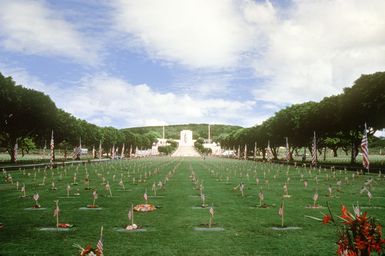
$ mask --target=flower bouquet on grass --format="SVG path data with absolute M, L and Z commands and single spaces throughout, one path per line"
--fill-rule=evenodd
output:
M 56 217 L 56 227 L 58 228 L 65 229 L 72 228 L 73 226 L 72 224 L 64 223 L 60 223 L 59 220 L 60 211 L 58 203 L 58 200 L 55 201 L 56 205 L 56 209 L 55 207 L 53 216 Z
M 103 242 L 102 238 L 103 226 L 101 228 L 101 233 L 100 238 L 96 246 L 96 249 L 92 248 L 92 246 L 90 245 L 88 245 L 84 248 L 82 247 L 78 244 L 74 244 L 73 247 L 78 248 L 80 252 L 79 256 L 103 256 Z
M 100 207 L 95 204 L 96 200 L 98 197 L 97 192 L 94 190 L 92 194 L 93 198 L 93 203 L 91 205 L 87 205 L 87 208 L 98 208 Z
M 134 209 L 133 205 L 131 205 L 131 209 L 129 209 L 128 214 L 128 219 L 130 223 L 131 221 L 131 224 L 129 224 L 124 228 L 127 230 L 136 230 L 141 229 L 141 227 L 134 223 Z
M 153 205 L 148 203 L 148 199 L 147 192 L 146 190 L 143 196 L 145 201 L 145 204 L 141 204 L 137 205 L 133 208 L 134 210 L 135 211 L 140 212 L 144 212 L 155 211 L 156 209 L 157 208 Z
M 329 214 L 324 214 L 322 219 L 310 216 L 304 216 L 306 217 L 321 221 L 325 224 L 329 223 L 330 221 L 338 227 L 338 235 L 337 246 L 338 244 L 337 254 L 344 256 L 362 256 L 371 255 L 372 252 L 375 252 L 379 255 L 385 255 L 385 240 L 382 236 L 382 225 L 373 217 L 368 217 L 366 211 L 362 214 L 358 206 L 353 206 L 353 213 L 349 212 L 343 204 L 341 210 L 341 216 L 337 216 L 342 222 L 337 222 L 334 218 L 328 204 Z
M 32 207 L 33 208 L 38 209 L 36 208 L 41 208 L 41 205 L 38 203 L 39 195 L 40 194 L 36 193 L 33 195 L 33 199 L 35 203 Z
M 156 207 L 154 205 L 150 204 L 138 204 L 140 205 L 136 205 L 133 209 L 135 210 L 133 211 L 140 212 L 144 212 L 155 211 L 156 209 Z
M 92 248 L 92 246 L 91 245 L 87 245 L 86 248 L 81 247 L 79 244 L 74 244 L 73 246 L 76 248 L 78 248 L 80 252 L 80 256 L 98 256 L 102 254 L 98 253 L 97 249 Z

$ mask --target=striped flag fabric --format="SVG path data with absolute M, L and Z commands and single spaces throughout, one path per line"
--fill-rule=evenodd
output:
M 318 192 L 315 192 L 313 196 L 313 201 L 317 202 L 316 201 L 318 200 L 319 196 Z
M 132 213 L 131 209 L 129 209 L 128 214 L 128 219 L 131 220 L 132 218 Z
M 96 245 L 98 253 L 98 255 L 103 256 L 103 242 L 102 238 L 103 234 L 103 227 L 102 225 L 101 230 L 100 239 L 98 241 L 97 245 Z
M 103 255 L 103 243 L 101 238 L 100 238 L 97 244 L 97 248 L 99 252 L 99 255 Z
M 54 210 L 54 214 L 53 215 L 54 217 L 58 217 L 59 215 L 60 210 L 58 204 L 57 204 Z
M 214 208 L 212 207 L 210 207 L 209 212 L 212 218 L 213 216 L 214 218 Z
M 361 147 L 363 160 L 363 167 L 368 170 L 369 170 L 369 155 L 368 146 L 367 129 L 366 125 L 365 123 L 365 128 L 363 136 L 361 143 Z
M 54 136 L 53 129 L 51 135 L 50 150 L 51 150 L 50 155 L 50 163 L 52 169 L 54 158 Z
M 316 166 L 317 164 L 317 152 L 316 137 L 316 133 L 314 130 L 314 134 L 312 146 L 312 163 L 311 161 L 312 166 Z
M 33 199 L 36 201 L 38 201 L 39 197 L 39 194 L 37 193 L 33 195 Z
M 98 197 L 96 190 L 94 190 L 92 194 L 93 195 L 93 199 L 97 199 Z
M 282 201 L 280 208 L 279 206 L 279 208 L 278 212 L 279 216 L 283 216 L 284 214 L 284 205 Z

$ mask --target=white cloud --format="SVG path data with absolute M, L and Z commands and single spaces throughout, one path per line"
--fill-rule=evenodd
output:
M 94 46 L 87 40 L 68 22 L 62 17 L 58 11 L 53 11 L 42 1 L 14 0 L 2 0 L 0 11 L 0 44 L 6 49 L 12 51 L 35 55 L 52 56 L 59 56 L 74 59 L 78 62 L 92 64 L 97 60 L 97 56 L 93 50 Z
M 255 25 L 261 26 L 270 21 L 273 16 L 269 14 L 274 11 L 270 3 L 259 4 L 246 0 L 239 1 L 231 0 L 166 0 L 162 1 L 154 0 L 129 1 L 121 0 L 115 0 L 115 10 L 117 29 L 128 34 L 127 44 L 131 47 L 134 43 L 138 48 L 144 49 L 151 58 L 184 65 L 190 68 L 225 68 L 234 67 L 252 51 L 260 46 L 257 40 L 258 30 Z
M 143 84 L 139 85 L 132 85 L 120 79 L 104 75 L 98 75 L 91 77 L 83 77 L 80 87 L 71 89 L 76 92 L 61 99 L 58 105 L 62 107 L 67 111 L 81 118 L 88 120 L 92 120 L 100 125 L 112 125 L 122 127 L 126 127 L 158 124 L 199 123 L 201 122 L 241 124 L 248 125 L 254 124 L 255 118 L 251 113 L 256 102 L 251 101 L 241 102 L 215 98 L 201 99 L 194 98 L 186 94 L 182 95 L 178 95 L 173 93 L 160 93 L 153 90 L 147 85 Z
M 255 98 L 282 104 L 303 102 L 310 100 L 319 100 L 326 96 L 342 92 L 341 88 L 351 86 L 353 81 L 364 73 L 371 73 L 385 69 L 385 61 L 383 57 L 385 50 L 385 22 L 383 18 L 383 10 L 385 10 L 385 2 L 381 0 L 365 1 L 359 0 L 345 1 L 341 0 L 325 1 L 313 1 L 297 0 L 291 8 L 285 12 L 284 18 L 280 18 L 278 22 L 274 21 L 267 25 L 267 47 L 262 59 L 256 59 L 254 66 L 258 77 L 265 77 L 267 82 L 263 88 L 253 88 Z

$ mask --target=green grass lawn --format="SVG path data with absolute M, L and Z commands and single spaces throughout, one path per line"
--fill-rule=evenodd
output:
M 83 166 L 71 166 L 45 171 L 41 169 L 9 172 L 12 176 L 14 184 L 6 183 L 3 178 L 0 183 L 0 222 L 6 225 L 0 232 L 0 255 L 77 255 L 78 251 L 71 245 L 78 243 L 84 247 L 88 244 L 95 246 L 99 238 L 100 226 L 104 225 L 104 255 L 307 255 L 335 255 L 337 234 L 334 226 L 330 224 L 326 225 L 305 217 L 307 215 L 322 217 L 321 212 L 327 213 L 327 209 L 310 209 L 305 207 L 311 205 L 314 192 L 318 189 L 319 197 L 319 204 L 325 206 L 328 200 L 334 213 L 340 214 L 340 205 L 344 204 L 351 209 L 351 205 L 358 203 L 362 206 L 368 206 L 368 196 L 359 192 L 361 187 L 370 176 L 374 179 L 372 207 L 363 210 L 376 217 L 384 224 L 385 208 L 385 185 L 384 177 L 378 178 L 378 174 L 357 176 L 353 180 L 351 172 L 324 170 L 311 170 L 299 167 L 259 163 L 226 159 L 216 159 L 172 158 L 160 158 L 117 161 Z M 159 198 L 149 198 L 149 202 L 159 207 L 156 211 L 148 213 L 135 213 L 135 223 L 146 228 L 147 232 L 122 233 L 114 230 L 128 224 L 127 214 L 130 204 L 144 203 L 143 195 L 146 190 L 152 196 L 151 186 L 154 182 L 165 181 L 167 176 L 168 181 L 164 191 L 158 191 Z M 207 203 L 215 208 L 215 227 L 223 227 L 224 231 L 195 231 L 194 227 L 200 227 L 209 222 L 209 209 L 198 209 L 200 201 L 198 185 L 203 183 Z M 55 227 L 55 220 L 53 216 L 54 200 L 58 200 L 61 211 L 60 222 L 75 224 L 75 228 L 69 232 L 59 232 L 39 231 L 39 227 Z M 278 214 L 278 208 L 282 200 L 284 182 L 291 178 L 288 187 L 290 198 L 285 198 L 285 225 L 299 227 L 299 230 L 276 231 L 271 228 L 280 226 L 281 220 Z M 90 186 L 97 189 L 99 196 L 96 203 L 104 209 L 98 211 L 86 211 L 78 209 L 92 203 L 92 191 L 85 190 L 84 180 L 87 169 L 90 179 Z M 34 192 L 38 192 L 40 196 L 40 204 L 48 210 L 23 210 L 32 206 L 34 202 L 31 197 Z M 265 193 L 265 203 L 274 206 L 266 209 L 255 207 L 259 204 L 258 193 L 261 188 Z M 28 198 L 20 198 L 21 192 L 16 190 L 16 182 L 25 183 Z M 76 172 L 79 185 L 71 185 L 71 198 L 66 198 L 66 186 L 72 182 Z M 103 177 L 111 184 L 113 198 L 108 197 L 108 192 L 104 190 Z M 240 191 L 233 188 L 242 182 L 245 182 L 245 197 L 241 195 Z M 327 197 L 329 184 L 333 189 L 334 198 Z M 197 186 L 192 183 L 191 176 L 193 171 L 198 181 Z M 118 185 L 122 175 L 126 192 Z M 341 191 L 337 192 L 337 180 L 342 180 Z M 51 191 L 51 181 L 54 180 L 57 190 Z M 44 186 L 39 185 L 45 175 L 46 181 Z M 303 179 L 308 181 L 308 187 L 304 188 Z M 133 177 L 136 181 L 143 179 L 140 183 L 133 184 Z M 80 196 L 72 195 L 79 190 Z M 255 183 L 259 178 L 259 186 Z

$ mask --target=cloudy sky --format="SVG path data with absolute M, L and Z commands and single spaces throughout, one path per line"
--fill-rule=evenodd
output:
M 385 0 L 170 0 L 68 0 L 64 1 L 48 0 L 0 0 L 0 72 L 6 76 L 12 76 L 17 83 L 45 92 L 56 102 L 57 106 L 78 117 L 101 126 L 113 126 L 118 128 L 151 125 L 190 123 L 219 123 L 240 125 L 246 127 L 260 123 L 280 109 L 290 104 L 314 100 L 342 92 L 342 88 L 350 86 L 360 75 L 385 70 Z

